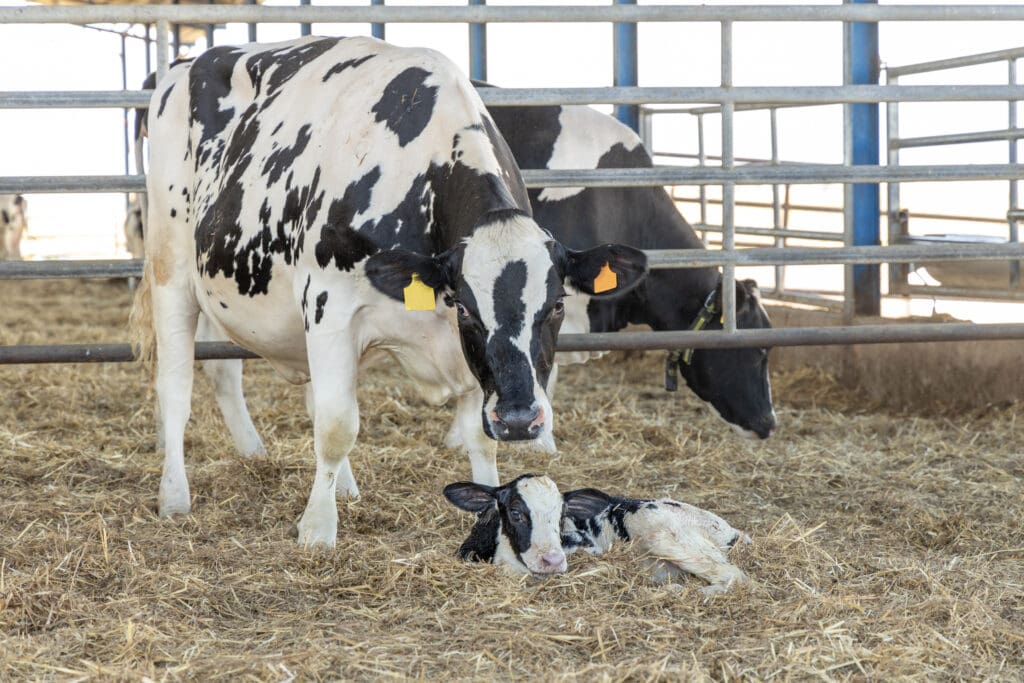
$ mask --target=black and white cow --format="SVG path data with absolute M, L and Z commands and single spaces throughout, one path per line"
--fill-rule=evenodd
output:
M 600 188 L 531 188 L 529 195 L 536 219 L 562 243 L 575 248 L 613 240 L 643 249 L 704 249 L 703 244 L 663 187 Z M 489 111 L 522 169 L 650 168 L 653 162 L 635 132 L 616 120 L 587 106 L 551 106 L 543 107 L 494 107 Z M 717 268 L 653 270 L 642 284 L 625 296 L 602 301 L 574 291 L 567 299 L 563 333 L 618 331 L 629 324 L 642 324 L 657 330 L 722 329 L 721 276 Z M 769 438 L 777 427 L 768 374 L 768 349 L 684 349 L 669 355 L 668 369 L 674 382 L 677 367 L 689 387 L 742 435 Z M 737 324 L 738 328 L 766 328 L 771 326 L 753 279 L 736 283 Z M 586 353 L 559 353 L 558 362 L 583 362 L 592 356 Z
M 444 56 L 430 50 L 400 48 L 369 38 L 308 38 L 276 44 L 213 48 L 192 62 L 174 66 L 153 92 L 148 117 L 150 148 L 145 275 L 138 299 L 140 328 L 151 321 L 157 356 L 156 385 L 165 452 L 159 499 L 162 516 L 190 510 L 183 435 L 190 409 L 194 344 L 200 311 L 217 332 L 264 357 L 290 382 L 311 382 L 316 472 L 309 500 L 298 526 L 300 544 L 334 547 L 337 523 L 335 491 L 357 492 L 347 457 L 359 432 L 356 387 L 360 359 L 371 349 L 389 352 L 433 402 L 458 397 L 455 431 L 470 455 L 475 482 L 498 485 L 494 440 L 549 440 L 554 418 L 545 392 L 563 313 L 563 283 L 593 295 L 595 279 L 609 268 L 618 275 L 618 287 L 607 294 L 624 293 L 643 279 L 647 264 L 641 251 L 611 244 L 581 252 L 565 249 L 534 222 L 518 168 L 469 81 Z M 453 306 L 435 308 L 439 294 Z
M 0 259 L 20 260 L 22 257 L 20 247 L 21 241 L 28 224 L 27 217 L 27 201 L 23 196 L 14 194 L 0 194 Z
M 580 489 L 564 493 L 565 519 L 563 530 L 563 547 L 568 553 L 580 549 L 599 556 L 610 550 L 616 540 L 634 545 L 649 560 L 656 582 L 667 583 L 681 575 L 692 574 L 710 583 L 702 591 L 706 597 L 726 591 L 734 585 L 746 581 L 746 575 L 726 558 L 726 553 L 740 540 L 750 544 L 750 537 L 731 527 L 725 520 L 711 512 L 667 498 L 657 500 L 614 497 L 596 489 Z
M 450 502 L 461 509 L 477 514 L 477 519 L 468 537 L 458 551 L 459 557 L 464 560 L 504 565 L 513 571 L 540 574 L 565 573 L 567 566 L 561 535 L 563 512 L 563 499 L 555 483 L 549 477 L 527 474 L 519 477 L 501 486 L 495 487 L 469 482 L 460 482 L 446 486 L 443 493 Z

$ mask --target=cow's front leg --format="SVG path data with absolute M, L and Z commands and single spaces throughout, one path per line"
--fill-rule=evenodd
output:
M 243 393 L 242 380 L 242 370 L 243 366 L 241 358 L 228 360 L 207 360 L 202 363 L 203 370 L 213 386 L 217 403 L 238 453 L 243 456 L 252 456 L 265 455 L 266 451 L 249 413 Z M 227 341 L 227 337 L 206 315 L 200 315 L 197 332 L 197 341 Z
M 346 456 L 342 461 L 336 480 L 336 497 L 344 499 L 357 499 L 361 496 L 351 468 L 350 459 Z M 315 407 L 312 383 L 307 383 L 305 389 L 305 404 L 306 410 L 311 422 L 315 424 Z
M 314 334 L 306 336 L 311 380 L 316 470 L 307 506 L 298 524 L 298 541 L 302 546 L 332 548 L 336 545 L 337 527 L 337 508 L 335 500 L 339 476 L 343 471 L 351 479 L 348 456 L 358 436 L 359 420 L 355 382 L 358 370 L 358 356 L 352 346 L 341 341 L 343 334 Z
M 472 471 L 472 480 L 477 483 L 498 487 L 499 481 L 496 464 L 497 442 L 489 438 L 484 431 L 482 417 L 483 393 L 481 389 L 477 388 L 459 396 L 454 420 L 446 438 L 446 445 L 451 448 L 465 448 L 469 457 Z
M 186 285 L 172 282 L 164 285 L 154 284 L 151 291 L 153 321 L 157 353 L 156 390 L 158 405 L 159 433 L 162 437 L 164 454 L 163 468 L 158 497 L 159 516 L 190 513 L 190 492 L 184 460 L 184 432 L 189 418 L 193 379 L 194 345 L 198 311 L 193 295 Z

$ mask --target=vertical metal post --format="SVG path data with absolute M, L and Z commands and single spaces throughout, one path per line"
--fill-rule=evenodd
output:
M 471 79 L 481 81 L 487 81 L 487 52 L 486 23 L 469 23 L 470 74 Z M 469 0 L 469 6 L 481 6 L 486 5 L 486 0 Z
M 371 33 L 372 37 L 382 40 L 385 40 L 385 23 L 373 23 L 371 26 Z M 386 2 L 383 0 L 371 0 L 371 5 L 376 6 L 383 6 Z
M 1014 213 L 1019 209 L 1018 181 L 1012 178 L 1009 182 L 1009 209 L 1008 217 L 1009 242 L 1019 242 L 1018 223 Z M 1018 289 L 1020 285 L 1020 261 L 1011 261 L 1010 266 L 1010 289 Z M 1017 128 L 1017 102 L 1012 100 L 1008 102 L 1008 127 L 1011 131 Z M 1011 86 L 1017 84 L 1017 61 L 1014 57 L 1008 60 L 1008 81 Z M 1018 139 L 1009 139 L 1009 164 L 1017 164 L 1018 159 Z
M 875 85 L 879 83 L 878 23 L 852 22 L 845 25 L 845 44 L 848 66 L 845 84 L 866 84 Z M 849 114 L 849 135 L 851 139 L 851 164 L 856 165 L 879 165 L 879 120 L 877 103 L 846 104 Z M 852 185 L 852 236 L 854 246 L 878 245 L 880 229 L 880 199 L 878 183 Z M 858 265 L 853 267 L 854 311 L 860 315 L 878 315 L 880 311 L 879 267 L 875 265 Z M 877 4 L 877 0 L 843 0 L 849 4 Z
M 129 137 L 129 108 L 123 108 L 123 135 L 124 157 L 124 169 L 125 175 L 130 175 L 130 164 L 129 160 L 130 154 Z M 126 43 L 126 36 L 122 33 L 120 37 L 121 46 L 120 59 L 121 63 L 122 89 L 127 91 L 127 66 Z M 127 192 L 125 195 L 125 207 L 129 205 L 129 198 Z
M 730 333 L 736 331 L 736 305 L 735 264 L 730 263 L 723 266 L 722 289 L 723 329 Z M 732 252 L 735 248 L 735 182 L 724 182 L 722 187 L 723 197 L 722 207 L 723 215 L 723 227 L 722 250 Z M 722 103 L 722 168 L 731 171 L 734 167 L 734 102 L 730 100 Z M 732 88 L 732 21 L 722 21 L 721 26 L 721 87 Z
M 206 39 L 207 45 L 207 49 L 213 47 L 215 43 L 215 24 L 207 24 L 205 28 Z
M 706 157 L 704 127 L 704 117 L 703 113 L 697 113 L 698 145 L 698 162 L 700 167 L 706 167 Z M 708 221 L 707 212 L 707 193 L 706 186 L 702 184 L 699 186 L 700 216 L 699 220 L 700 224 L 706 226 Z M 701 238 L 706 248 L 708 245 L 708 234 L 706 230 L 702 230 Z
M 887 184 L 887 221 L 888 245 L 898 244 L 903 233 L 900 207 L 900 182 L 890 180 Z M 891 168 L 899 167 L 899 102 L 886 102 L 886 133 L 887 165 Z M 909 271 L 908 264 L 889 263 L 888 267 L 889 293 L 905 293 Z M 893 86 L 898 85 L 898 76 L 887 74 L 886 83 Z
M 303 21 L 300 25 L 300 35 L 304 37 L 305 36 L 310 36 L 312 32 L 311 29 L 311 24 Z M 301 6 L 307 6 L 311 5 L 311 0 L 299 0 Z
M 248 41 L 251 43 L 257 42 L 257 23 L 248 23 Z M 246 0 L 246 4 L 255 6 L 257 4 L 257 0 Z
M 619 87 L 635 87 L 638 83 L 637 30 L 637 23 L 615 23 L 613 30 L 614 70 L 614 86 Z M 615 105 L 615 117 L 635 131 L 639 132 L 639 109 L 637 105 Z M 635 5 L 637 0 L 614 0 L 615 5 Z
M 157 57 L 157 80 L 158 82 L 166 76 L 169 64 L 168 53 L 169 45 L 168 45 L 170 26 L 168 20 L 157 20 L 156 27 Z
M 147 77 L 152 72 L 151 59 L 151 24 L 144 24 L 145 34 L 144 42 L 145 50 L 145 69 Z
M 771 152 L 772 166 L 778 166 L 780 161 L 778 147 L 777 108 L 769 108 L 770 120 Z M 772 187 L 773 213 L 773 225 L 775 230 L 782 230 L 782 214 L 780 198 L 780 185 L 775 183 Z M 774 287 L 776 293 L 781 293 L 785 286 L 785 265 L 776 265 L 774 269 L 775 280 Z M 775 237 L 774 248 L 783 248 L 786 244 L 786 237 Z

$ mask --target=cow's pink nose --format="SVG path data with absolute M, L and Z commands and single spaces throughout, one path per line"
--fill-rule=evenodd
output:
M 555 568 L 560 567 L 566 562 L 566 557 L 563 551 L 559 550 L 551 551 L 544 554 L 541 558 L 545 568 Z

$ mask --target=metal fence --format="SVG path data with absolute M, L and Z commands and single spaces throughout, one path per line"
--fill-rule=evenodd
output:
M 479 93 L 487 106 L 571 104 L 662 104 L 715 105 L 721 115 L 722 152 L 719 166 L 581 170 L 524 170 L 524 177 L 529 187 L 694 185 L 722 187 L 721 251 L 648 251 L 653 268 L 723 266 L 723 331 L 562 335 L 559 350 L 651 349 L 838 344 L 952 340 L 1024 338 L 1024 325 L 998 324 L 875 325 L 763 330 L 736 330 L 735 287 L 736 265 L 816 263 L 846 264 L 846 292 L 853 292 L 853 265 L 953 260 L 1002 260 L 1024 258 L 1024 244 L 854 246 L 851 201 L 847 202 L 843 248 L 736 249 L 735 186 L 842 183 L 848 188 L 898 182 L 995 179 L 1010 181 L 1024 178 L 1024 172 L 1013 160 L 1006 164 L 894 166 L 854 165 L 849 140 L 844 164 L 741 165 L 734 153 L 734 116 L 739 108 L 764 105 L 859 104 L 977 100 L 1024 101 L 1024 87 L 1017 84 L 964 86 L 859 85 L 784 87 L 737 87 L 732 84 L 734 22 L 842 22 L 848 28 L 888 21 L 1024 21 L 1024 6 L 879 6 L 865 3 L 822 6 L 648 6 L 524 7 L 473 5 L 463 7 L 381 6 L 311 7 L 128 5 L 98 6 L 0 7 L 0 23 L 156 23 L 158 74 L 167 72 L 171 24 L 364 22 L 376 24 L 395 23 L 464 22 L 473 25 L 502 22 L 717 22 L 720 28 L 721 79 L 719 87 L 484 89 Z M 148 104 L 148 93 L 136 91 L 62 92 L 0 92 L 0 108 L 134 107 Z M 127 176 L 0 177 L 0 193 L 145 191 L 143 177 Z M 0 277 L 119 277 L 141 273 L 138 261 L 0 263 Z M 130 359 L 131 351 L 126 343 L 69 347 L 0 347 L 0 363 L 113 361 Z M 198 345 L 199 357 L 247 356 L 233 346 Z M 852 297 L 843 304 L 848 321 L 852 321 Z

